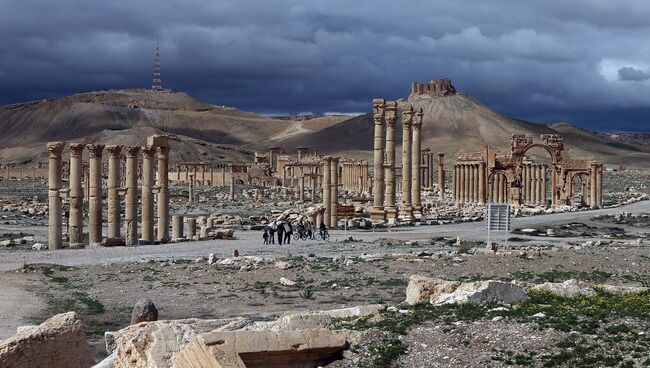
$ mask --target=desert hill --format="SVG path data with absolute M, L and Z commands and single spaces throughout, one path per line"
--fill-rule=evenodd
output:
M 434 97 L 424 97 L 410 101 L 399 100 L 399 105 L 411 104 L 416 108 L 423 108 L 422 148 L 430 148 L 435 152 L 445 152 L 448 159 L 457 157 L 461 152 L 479 151 L 481 146 L 485 145 L 506 151 L 510 149 L 510 134 L 517 133 L 531 134 L 538 140 L 540 134 L 562 134 L 571 157 L 603 160 L 607 164 L 627 163 L 632 166 L 650 166 L 650 145 L 640 143 L 638 139 L 633 142 L 613 138 L 608 134 L 578 128 L 568 123 L 548 124 L 538 124 L 508 117 L 495 112 L 487 107 L 471 96 L 464 94 L 453 94 L 448 96 Z M 279 142 L 280 146 L 291 147 L 302 145 L 310 146 L 326 153 L 343 153 L 368 159 L 372 157 L 374 127 L 371 114 L 366 114 L 315 132 Z M 543 149 L 529 151 L 534 156 L 545 156 Z M 401 126 L 396 128 L 396 141 L 401 143 Z
M 325 153 L 335 153 L 347 157 L 371 159 L 374 127 L 370 113 L 354 117 L 344 116 L 325 116 L 299 120 L 273 118 L 222 106 L 206 104 L 182 92 L 157 92 L 141 89 L 129 89 L 81 93 L 64 97 L 0 106 L 0 162 L 15 163 L 46 162 L 45 143 L 56 140 L 111 144 L 141 145 L 149 134 L 164 133 L 172 135 L 172 160 L 191 161 L 195 160 L 246 161 L 250 159 L 254 151 L 266 151 L 269 146 L 279 146 L 292 153 L 299 146 L 307 146 Z M 650 145 L 646 136 L 606 134 L 578 128 L 568 123 L 541 124 L 515 119 L 496 113 L 469 95 L 455 93 L 442 96 L 420 96 L 411 101 L 399 100 L 400 106 L 410 104 L 424 111 L 422 135 L 424 148 L 430 148 L 435 152 L 445 152 L 449 161 L 462 152 L 478 151 L 482 145 L 508 150 L 512 133 L 528 133 L 538 137 L 543 133 L 562 133 L 573 157 L 599 159 L 610 165 L 625 163 L 631 166 L 650 167 Z M 398 125 L 396 132 L 397 145 L 401 145 L 401 129 Z M 531 151 L 532 155 L 545 155 L 541 152 Z

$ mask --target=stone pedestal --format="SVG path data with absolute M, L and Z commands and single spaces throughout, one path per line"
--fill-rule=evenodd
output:
M 126 234 L 125 243 L 128 246 L 133 246 L 138 244 L 138 188 L 138 159 L 137 157 L 140 151 L 140 147 L 128 147 L 126 150 L 126 185 L 125 208 L 125 230 Z
M 374 169 L 373 200 L 373 207 L 370 213 L 373 224 L 382 224 L 386 222 L 386 216 L 384 208 L 384 149 L 383 149 L 385 117 L 385 101 L 382 99 L 374 99 L 373 104 L 374 136 L 374 152 L 373 165 Z
M 179 215 L 174 215 L 172 218 L 172 239 L 174 240 L 178 240 L 183 238 L 183 226 L 184 228 L 183 220 L 184 220 L 183 216 Z
M 188 218 L 187 221 L 188 233 L 187 238 L 191 240 L 196 240 L 196 218 Z
M 84 243 L 83 234 L 83 199 L 84 197 L 82 185 L 82 155 L 85 145 L 81 143 L 72 143 L 69 145 L 70 153 L 70 170 L 69 181 L 70 195 L 69 230 L 69 244 L 77 246 Z
M 102 204 L 103 197 L 102 190 L 102 156 L 105 145 L 97 144 L 87 145 L 89 152 L 89 225 L 89 241 L 90 245 L 100 245 L 102 242 L 102 225 L 103 221 Z
M 64 142 L 51 142 L 46 145 L 49 154 L 48 171 L 49 175 L 48 180 L 48 197 L 49 201 L 48 208 L 48 246 L 50 250 L 59 249 L 63 247 L 62 230 L 62 210 L 60 190 L 61 190 L 61 178 L 62 166 L 61 161 Z
M 120 194 L 119 196 L 121 171 L 120 164 L 120 157 L 122 146 L 116 145 L 105 146 L 109 154 L 108 190 L 108 231 L 107 242 L 113 244 L 117 242 L 121 239 L 120 226 Z

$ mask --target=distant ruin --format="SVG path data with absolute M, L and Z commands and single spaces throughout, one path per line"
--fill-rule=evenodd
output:
M 424 97 L 439 97 L 453 95 L 457 93 L 449 78 L 444 78 L 443 79 L 433 80 L 427 83 L 412 82 L 412 88 L 411 93 L 408 98 L 409 101 Z

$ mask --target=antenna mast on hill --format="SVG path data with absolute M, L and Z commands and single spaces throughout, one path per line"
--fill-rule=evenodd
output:
M 152 90 L 157 91 L 161 91 L 162 89 L 162 85 L 160 75 L 160 63 L 159 42 L 157 37 L 156 44 L 156 49 L 154 62 L 153 79 Z

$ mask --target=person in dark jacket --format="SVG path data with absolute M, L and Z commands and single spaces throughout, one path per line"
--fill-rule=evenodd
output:
M 269 243 L 269 231 L 268 227 L 266 227 L 263 232 L 264 245 L 268 245 Z
M 277 226 L 276 230 L 277 234 L 278 244 L 281 245 L 283 244 L 284 228 L 284 224 L 280 223 L 281 224 L 277 224 Z
M 290 244 L 290 240 L 293 233 L 293 229 L 291 224 L 290 222 L 286 222 L 284 225 L 285 235 L 284 239 L 286 244 Z
M 269 244 L 274 244 L 275 242 L 275 229 L 276 225 L 275 222 L 272 222 L 267 228 L 268 233 L 269 237 Z

